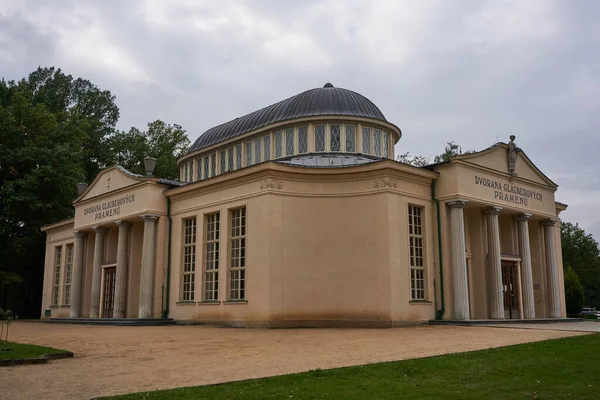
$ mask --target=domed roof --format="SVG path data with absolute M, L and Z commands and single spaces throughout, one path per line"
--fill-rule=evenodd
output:
M 194 142 L 189 151 L 195 151 L 243 134 L 270 124 L 305 117 L 339 115 L 371 118 L 387 122 L 384 115 L 375 104 L 365 97 L 355 92 L 341 88 L 335 88 L 330 82 L 323 87 L 309 90 L 259 110 L 207 130 Z

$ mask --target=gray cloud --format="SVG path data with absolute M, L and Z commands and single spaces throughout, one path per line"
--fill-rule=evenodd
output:
M 451 2 L 438 0 L 413 2 L 352 0 L 311 1 L 291 3 L 272 0 L 252 1 L 88 1 L 49 2 L 29 0 L 17 2 L 0 0 L 0 61 L 2 77 L 19 79 L 40 65 L 54 65 L 112 91 L 121 110 L 120 129 L 143 125 L 156 118 L 185 126 L 192 141 L 210 127 L 327 82 L 359 92 L 376 102 L 388 119 L 402 128 L 404 135 L 396 150 L 430 156 L 440 152 L 447 141 L 454 140 L 467 149 L 481 149 L 512 134 L 531 159 L 560 186 L 556 199 L 572 205 L 561 216 L 566 220 L 577 221 L 600 239 L 600 215 L 596 214 L 600 192 L 599 169 L 596 153 L 600 145 L 600 43 L 600 2 L 494 0 Z

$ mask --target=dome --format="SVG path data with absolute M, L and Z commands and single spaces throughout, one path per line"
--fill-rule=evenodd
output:
M 387 122 L 384 115 L 375 104 L 362 95 L 347 89 L 333 87 L 332 83 L 328 83 L 322 88 L 317 88 L 309 90 L 259 110 L 207 130 L 194 142 L 189 151 L 192 152 L 235 137 L 270 124 L 304 117 L 325 116 L 348 116 L 369 118 Z

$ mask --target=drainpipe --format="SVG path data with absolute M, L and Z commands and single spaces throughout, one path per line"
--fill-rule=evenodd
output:
M 435 192 L 435 180 L 432 180 L 431 187 L 431 192 L 432 200 L 436 203 L 437 217 L 437 225 L 438 245 L 438 249 L 440 286 L 440 290 L 441 308 L 436 310 L 436 320 L 442 320 L 445 311 L 445 307 L 443 269 L 443 253 L 442 249 L 441 226 L 440 205 L 439 201 L 436 197 Z M 435 294 L 437 297 L 437 292 L 435 289 L 435 279 L 434 282 L 434 288 Z M 437 305 L 437 299 L 436 302 Z
M 167 197 L 167 209 L 168 231 L 168 253 L 167 268 L 166 291 L 166 297 L 162 314 L 162 318 L 168 318 L 169 311 L 170 291 L 170 286 L 171 264 L 171 252 L 172 230 L 171 207 L 171 202 L 170 197 Z

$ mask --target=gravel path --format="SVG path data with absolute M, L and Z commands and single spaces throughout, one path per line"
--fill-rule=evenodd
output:
M 427 326 L 387 329 L 287 329 L 275 330 L 229 329 L 205 326 L 123 327 L 42 324 L 36 322 L 15 322 L 11 328 L 10 339 L 17 342 L 36 344 L 69 350 L 75 352 L 75 358 L 55 361 L 45 365 L 5 367 L 0 370 L 0 399 L 87 399 L 93 397 L 197 385 L 299 372 L 319 368 L 328 368 L 421 357 L 474 350 L 576 335 L 582 333 L 544 330 L 479 327 Z

